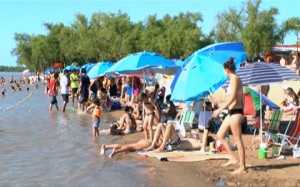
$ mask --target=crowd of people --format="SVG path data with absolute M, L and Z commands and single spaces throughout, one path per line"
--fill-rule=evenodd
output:
M 143 131 L 144 138 L 135 143 L 123 145 L 122 144 L 102 145 L 100 154 L 104 154 L 107 149 L 112 149 L 110 157 L 123 152 L 142 150 L 158 152 L 177 149 L 184 150 L 190 150 L 199 149 L 204 152 L 206 147 L 210 142 L 208 134 L 210 132 L 216 133 L 216 137 L 222 144 L 230 156 L 229 160 L 224 166 L 233 165 L 239 163 L 240 167 L 232 173 L 242 173 L 246 170 L 245 163 L 245 151 L 242 136 L 241 124 L 245 118 L 243 111 L 244 107 L 244 93 L 245 91 L 239 78 L 235 73 L 235 65 L 231 57 L 224 65 L 224 71 L 230 82 L 227 92 L 228 96 L 227 102 L 219 107 L 213 107 L 210 101 L 203 102 L 202 106 L 199 109 L 198 129 L 204 132 L 201 141 L 200 139 L 181 137 L 178 133 L 176 128 L 170 121 L 178 120 L 184 110 L 179 110 L 171 100 L 171 95 L 165 95 L 166 89 L 157 83 L 153 85 L 149 86 L 146 81 L 136 77 L 126 76 L 115 78 L 100 77 L 92 80 L 87 76 L 85 68 L 78 70 L 70 71 L 66 70 L 60 75 L 56 72 L 46 77 L 47 84 L 45 92 L 51 96 L 51 100 L 49 110 L 52 110 L 53 104 L 58 111 L 57 98 L 59 91 L 63 99 L 62 108 L 62 112 L 66 112 L 66 106 L 70 99 L 74 107 L 77 100 L 77 110 L 90 113 L 92 118 L 92 127 L 93 131 L 92 136 L 95 138 L 101 134 L 118 135 L 125 135 Z M 124 111 L 119 120 L 110 123 L 109 128 L 99 131 L 99 125 L 101 121 L 102 114 L 106 109 L 110 109 L 114 103 L 113 98 L 118 98 L 117 102 L 119 102 Z M 290 88 L 286 88 L 285 91 L 284 109 L 287 113 L 292 111 L 299 106 L 299 99 L 296 93 Z M 234 156 L 232 148 L 227 139 L 229 128 L 233 135 L 239 155 L 239 159 Z M 267 96 L 270 88 L 267 84 L 266 86 L 255 88 Z M 222 124 L 212 130 L 212 126 L 219 117 Z M 222 110 L 228 110 L 228 115 L 220 117 Z M 261 117 L 257 111 L 257 118 Z
M 11 76 L 9 80 L 10 81 L 5 81 L 7 80 L 3 77 L 0 77 L 0 85 L 2 85 L 3 86 L 1 90 L 1 95 L 4 97 L 9 90 L 12 92 L 21 92 L 23 87 L 26 87 L 25 90 L 28 91 L 30 90 L 30 85 L 35 85 L 35 88 L 39 88 L 37 87 L 39 86 L 34 84 L 38 81 L 31 80 L 29 77 L 25 76 L 21 77 L 23 78 L 17 79 L 19 80 L 14 79 L 14 76 Z

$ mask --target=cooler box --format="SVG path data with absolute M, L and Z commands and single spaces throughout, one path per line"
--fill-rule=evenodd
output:
M 114 110 L 121 109 L 120 99 L 119 98 L 114 96 L 115 97 L 112 97 L 110 98 L 112 102 L 111 110 Z

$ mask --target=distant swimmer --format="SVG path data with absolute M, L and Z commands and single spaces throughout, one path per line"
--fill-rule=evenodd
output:
M 31 90 L 29 89 L 31 88 L 27 87 L 27 91 Z
M 7 89 L 3 88 L 1 94 L 2 92 L 2 96 L 5 96 L 6 90 Z
M 12 91 L 15 92 L 16 90 L 17 89 L 13 86 L 11 86 Z

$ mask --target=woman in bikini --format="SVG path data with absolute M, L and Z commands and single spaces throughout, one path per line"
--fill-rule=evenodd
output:
M 232 56 L 228 61 L 224 63 L 224 71 L 226 75 L 230 80 L 228 91 L 229 98 L 226 103 L 217 110 L 213 111 L 213 118 L 217 118 L 221 111 L 228 108 L 229 109 L 229 113 L 223 122 L 217 134 L 218 139 L 220 140 L 231 157 L 229 161 L 222 166 L 236 165 L 234 164 L 240 163 L 240 168 L 232 172 L 232 174 L 238 174 L 246 172 L 245 159 L 245 151 L 241 133 L 241 123 L 244 117 L 243 113 L 244 103 L 243 86 L 241 81 L 239 77 L 235 73 L 235 66 Z M 233 152 L 230 147 L 229 143 L 225 140 L 225 133 L 231 128 L 233 136 L 236 141 L 237 149 L 238 147 L 239 160 L 235 157 Z
M 144 105 L 145 112 L 145 116 L 143 124 L 143 128 L 146 141 L 147 140 L 149 139 L 151 142 L 153 138 L 152 124 L 156 125 L 159 123 L 160 119 L 160 112 L 158 106 L 153 101 L 146 93 L 142 92 L 138 95 L 138 99 L 140 103 Z M 149 137 L 148 135 L 149 133 Z

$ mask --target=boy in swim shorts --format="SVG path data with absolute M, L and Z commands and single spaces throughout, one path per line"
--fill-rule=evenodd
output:
M 102 114 L 100 106 L 100 101 L 97 99 L 93 101 L 93 103 L 95 106 L 95 107 L 92 114 L 93 120 L 92 129 L 93 127 L 93 137 L 95 138 L 99 136 L 99 129 L 98 129 L 99 127 L 101 115 Z

